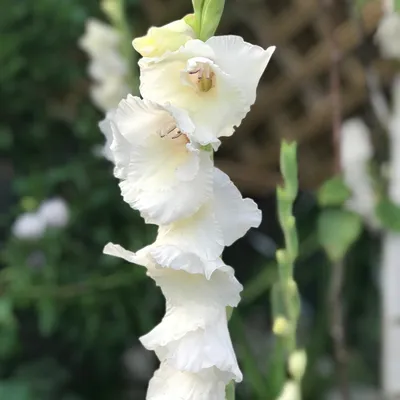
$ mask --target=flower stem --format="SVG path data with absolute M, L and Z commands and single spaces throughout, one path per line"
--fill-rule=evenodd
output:
M 278 264 L 278 278 L 272 288 L 272 304 L 274 319 L 274 333 L 282 339 L 287 359 L 296 352 L 297 348 L 296 332 L 298 319 L 300 314 L 300 298 L 296 282 L 294 280 L 294 264 L 299 252 L 299 242 L 297 234 L 295 218 L 293 215 L 293 205 L 298 193 L 297 149 L 296 143 L 288 143 L 283 141 L 281 146 L 280 165 L 284 183 L 283 186 L 278 186 L 277 193 L 278 218 L 284 234 L 285 248 L 278 250 L 276 256 Z
M 235 385 L 233 381 L 229 383 L 226 388 L 226 400 L 235 400 Z

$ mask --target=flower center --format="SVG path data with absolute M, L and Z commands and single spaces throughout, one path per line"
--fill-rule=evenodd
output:
M 176 139 L 183 135 L 183 132 L 180 131 L 176 124 L 169 124 L 171 125 L 167 125 L 158 131 L 159 134 L 161 138 L 163 138 L 167 136 L 170 136 L 171 139 Z
M 215 75 L 211 67 L 211 63 L 209 59 L 198 57 L 188 60 L 187 67 L 186 71 L 188 75 L 188 79 L 192 86 L 197 90 L 201 92 L 207 92 L 211 90 L 215 85 Z

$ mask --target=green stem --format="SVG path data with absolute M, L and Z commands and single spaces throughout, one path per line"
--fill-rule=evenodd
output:
M 235 400 L 235 385 L 233 381 L 229 383 L 226 388 L 226 400 Z

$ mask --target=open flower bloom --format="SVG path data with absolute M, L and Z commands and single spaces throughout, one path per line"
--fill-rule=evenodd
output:
M 107 118 L 103 130 L 107 135 L 107 129 L 111 129 L 113 134 L 113 141 L 110 149 L 115 163 L 115 176 L 122 180 L 120 184 L 122 196 L 126 202 L 139 211 L 147 223 L 162 224 L 168 224 L 178 219 L 187 217 L 195 213 L 212 196 L 212 179 L 213 167 L 210 153 L 199 149 L 189 141 L 190 136 L 194 130 L 194 125 L 185 111 L 168 105 L 162 106 L 158 104 L 129 95 L 126 99 L 121 101 L 114 114 Z
M 148 350 L 154 350 L 161 361 L 166 361 L 175 368 L 192 372 L 199 372 L 204 369 L 214 367 L 221 371 L 221 377 L 227 382 L 233 379 L 241 381 L 242 375 L 238 367 L 227 326 L 226 306 L 235 307 L 239 303 L 242 287 L 235 278 L 233 269 L 225 265 L 215 271 L 208 280 L 203 274 L 190 274 L 185 271 L 163 268 L 146 258 L 145 249 L 136 254 L 128 251 L 117 245 L 108 244 L 105 248 L 104 252 L 147 267 L 147 273 L 161 289 L 166 299 L 167 308 L 166 314 L 161 323 L 146 335 L 141 338 L 142 343 Z
M 143 97 L 160 103 L 170 102 L 173 106 L 185 108 L 188 112 L 196 128 L 194 134 L 197 141 L 203 145 L 213 144 L 214 148 L 218 148 L 219 142 L 218 137 L 231 135 L 250 109 L 251 105 L 255 102 L 257 85 L 275 49 L 270 46 L 266 51 L 260 47 L 244 42 L 242 38 L 234 35 L 213 37 L 205 42 L 198 40 L 190 40 L 174 52 L 167 52 L 160 57 L 151 58 L 147 57 L 143 58 L 139 61 L 141 72 L 141 82 L 140 89 Z
M 169 400 L 173 399 L 186 400 L 225 400 L 225 382 L 220 377 L 218 371 L 214 368 L 206 369 L 198 373 L 193 373 L 184 371 L 180 371 L 170 366 L 166 363 L 162 363 L 160 367 L 155 373 L 149 384 L 146 400 Z
M 261 212 L 254 201 L 250 199 L 243 199 L 239 191 L 224 172 L 214 167 L 213 198 L 201 207 L 198 212 L 189 218 L 180 220 L 168 225 L 159 226 L 157 240 L 147 248 L 148 253 L 159 265 L 170 268 L 181 269 L 191 273 L 201 273 L 208 277 L 212 274 L 214 270 L 220 268 L 222 262 L 220 258 L 224 246 L 229 246 L 242 236 L 252 227 L 258 227 L 261 221 Z
M 195 33 L 191 27 L 182 19 L 170 23 L 160 27 L 151 27 L 145 36 L 134 39 L 132 43 L 136 51 L 145 57 L 157 57 L 161 56 L 168 51 L 174 51 L 176 50 L 190 40 L 196 38 Z

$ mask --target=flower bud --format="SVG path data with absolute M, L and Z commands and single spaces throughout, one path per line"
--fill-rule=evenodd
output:
M 290 325 L 288 321 L 285 317 L 281 316 L 278 316 L 275 320 L 273 326 L 273 331 L 275 335 L 280 336 L 286 336 L 289 330 Z
M 178 49 L 188 41 L 195 38 L 195 34 L 192 28 L 182 19 L 181 19 L 160 27 L 153 27 L 149 29 L 146 35 L 133 40 L 132 44 L 136 51 L 144 57 L 159 57 L 168 51 L 174 51 Z
M 307 362 L 307 356 L 305 351 L 303 350 L 298 350 L 296 351 L 290 355 L 288 362 L 288 368 L 291 375 L 296 381 L 301 381 L 305 371 Z

